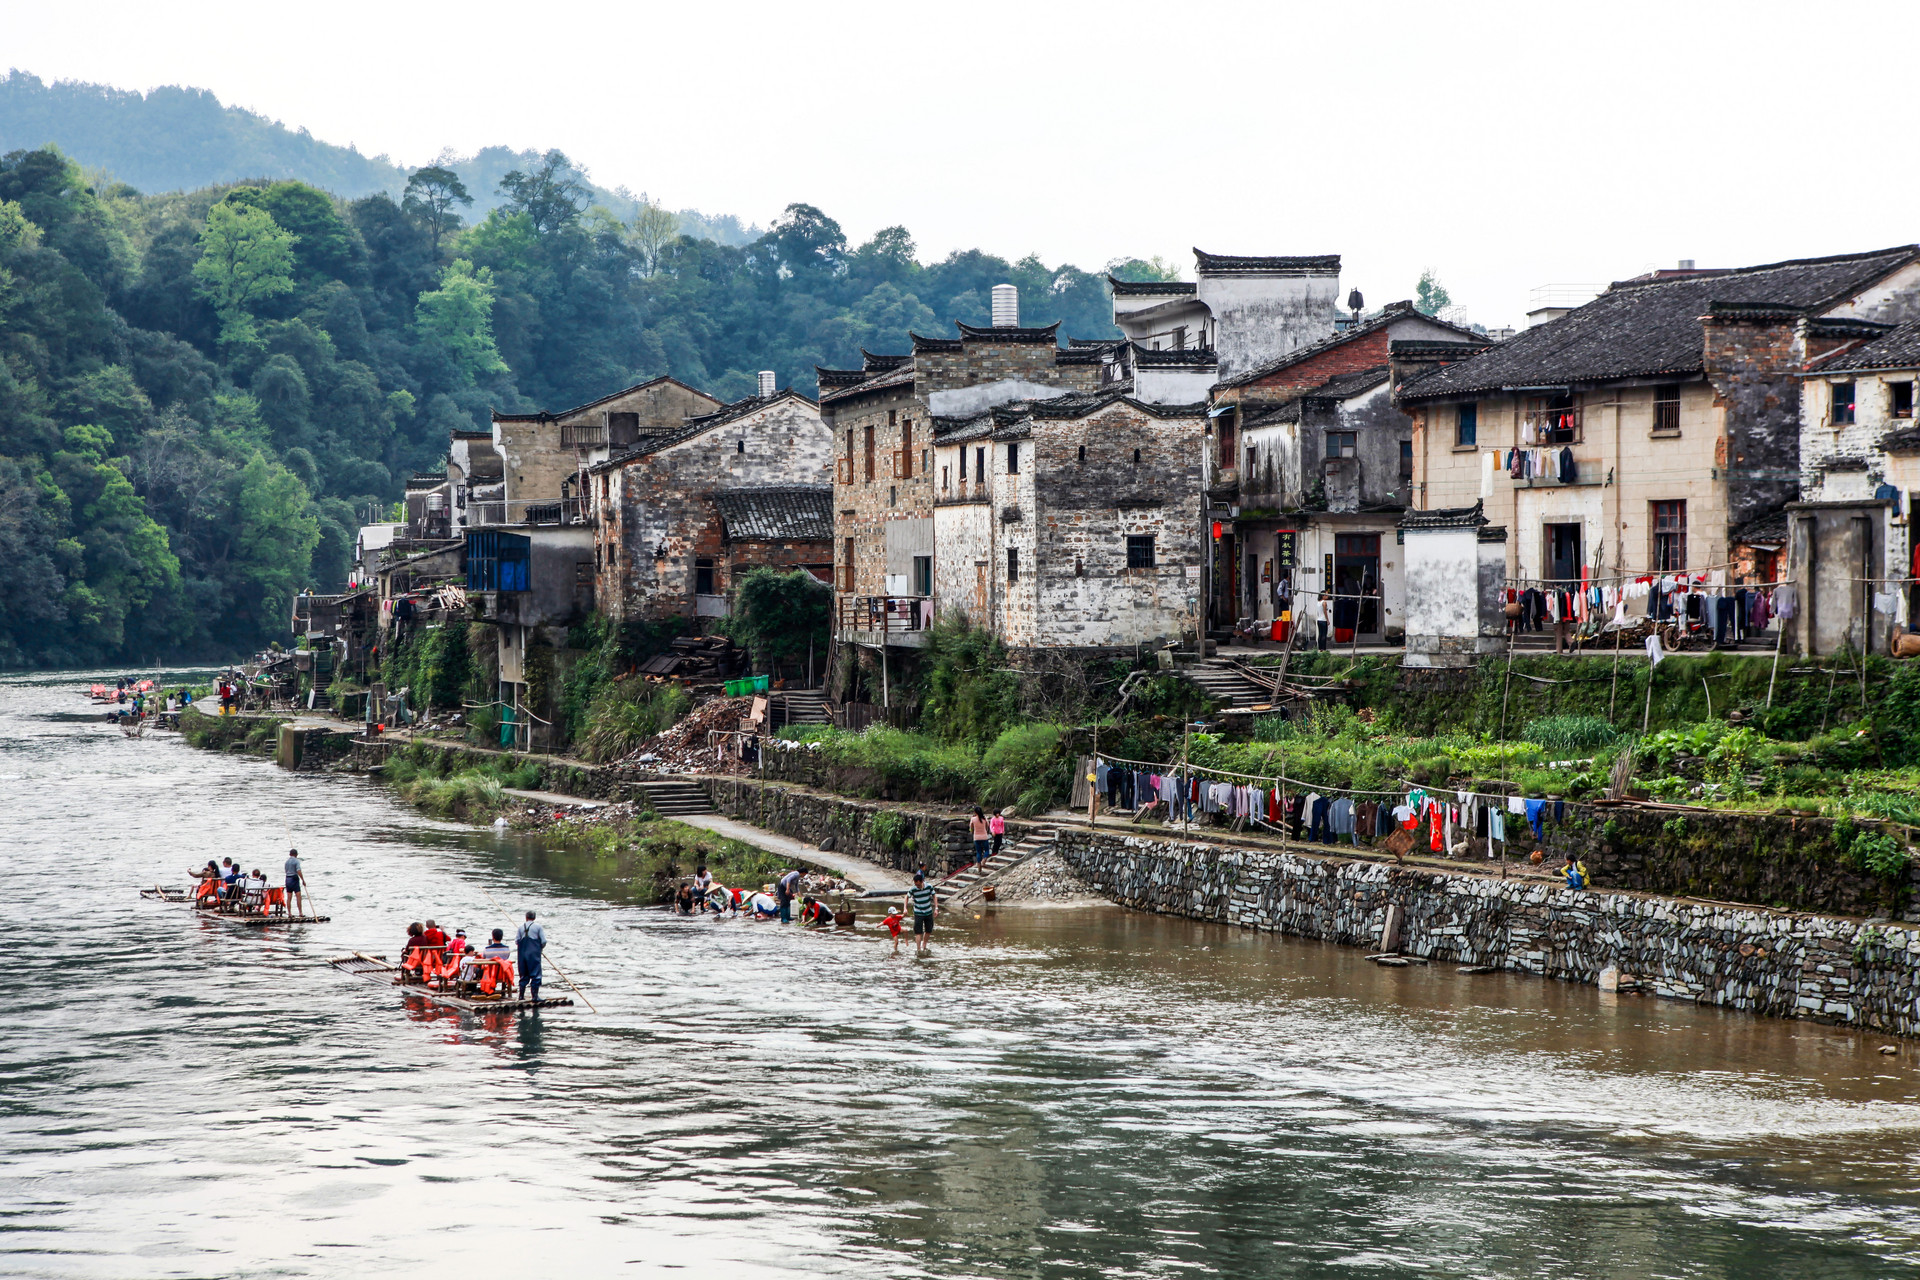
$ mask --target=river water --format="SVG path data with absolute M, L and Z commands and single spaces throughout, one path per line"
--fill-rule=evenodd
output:
M 851 936 L 675 918 L 630 904 L 625 886 L 588 860 L 418 817 L 362 778 L 290 775 L 257 758 L 196 753 L 167 734 L 127 740 L 77 696 L 89 676 L 0 679 L 0 908 L 12 977 L 0 1045 L 0 1275 L 64 1277 L 538 1276 L 829 1274 L 857 1276 L 1862 1277 L 1920 1274 L 1920 1124 L 1914 1048 L 1883 1057 L 1880 1038 L 1728 1015 L 1528 979 L 1373 967 L 1352 950 L 1110 910 L 1004 910 L 943 933 L 931 960 L 898 954 L 869 927 Z M 599 1007 L 485 1018 L 449 1014 L 323 967 L 327 955 L 396 949 L 409 919 L 490 930 L 531 907 L 549 927 L 550 954 Z M 136 897 L 136 889 L 227 854 L 272 872 L 291 837 L 333 922 L 263 937 Z

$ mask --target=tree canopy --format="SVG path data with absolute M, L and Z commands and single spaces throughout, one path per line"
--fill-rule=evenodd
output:
M 795 202 L 768 232 L 741 244 L 682 234 L 688 222 L 644 198 L 612 211 L 563 152 L 499 157 L 497 204 L 470 222 L 468 178 L 441 163 L 413 172 L 400 199 L 381 192 L 346 201 L 291 178 L 149 195 L 122 184 L 96 184 L 57 149 L 0 155 L 0 667 L 235 656 L 283 633 L 289 597 L 301 588 L 336 590 L 344 583 L 360 511 L 399 499 L 408 474 L 442 466 L 449 427 L 485 427 L 491 411 L 561 410 L 664 373 L 730 400 L 752 394 L 760 368 L 813 395 L 815 365 L 858 366 L 861 350 L 905 351 L 908 331 L 950 335 L 952 322 L 987 323 L 993 285 L 1018 285 L 1024 324 L 1053 323 L 1075 338 L 1113 336 L 1104 275 L 1028 257 L 1012 262 L 972 249 L 923 264 L 905 227 L 889 227 L 856 245 L 823 209 Z

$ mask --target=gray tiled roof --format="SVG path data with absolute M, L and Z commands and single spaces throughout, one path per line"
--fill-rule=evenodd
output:
M 1701 317 L 1714 309 L 1753 316 L 1756 308 L 1792 315 L 1822 310 L 1914 259 L 1920 247 L 1908 245 L 1873 252 L 1769 264 L 1715 274 L 1615 285 L 1593 301 L 1556 320 L 1531 328 L 1475 357 L 1453 363 L 1404 384 L 1400 395 L 1408 400 L 1590 382 L 1627 377 L 1697 374 L 1704 368 Z
M 833 534 L 832 487 L 824 486 L 769 486 L 716 492 L 715 501 L 726 528 L 726 537 L 731 541 L 831 541 Z
M 1920 321 L 1914 321 L 1899 326 L 1881 336 L 1839 353 L 1830 359 L 1815 364 L 1813 370 L 1823 375 L 1843 371 L 1867 371 L 1891 369 L 1920 369 Z

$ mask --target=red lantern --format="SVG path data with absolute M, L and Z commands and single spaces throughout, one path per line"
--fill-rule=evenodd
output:
M 1223 532 L 1223 527 L 1221 522 L 1216 521 L 1212 523 L 1212 537 L 1216 540 L 1221 539 Z

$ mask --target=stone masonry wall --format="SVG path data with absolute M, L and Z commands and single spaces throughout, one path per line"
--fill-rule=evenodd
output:
M 1591 985 L 1611 966 L 1626 989 L 1773 1016 L 1831 1021 L 1903 1035 L 1920 1033 L 1920 929 L 1828 916 L 1696 903 L 1622 892 L 1570 891 L 1531 882 L 1400 867 L 1381 863 L 1223 848 L 1200 844 L 1063 828 L 1059 844 L 1061 855 L 1106 896 L 1133 908 L 1372 948 L 1380 948 L 1390 906 L 1402 913 L 1398 950 L 1406 954 L 1462 965 L 1485 965 Z
M 700 779 L 714 807 L 728 817 L 816 845 L 829 838 L 834 841 L 833 851 L 904 872 L 924 867 L 938 877 L 971 855 L 971 841 L 967 820 L 949 813 L 903 808 L 897 804 L 863 803 L 759 782 L 748 778 L 708 777 Z M 889 819 L 875 826 L 874 818 L 889 814 Z M 1008 823 L 1009 839 L 1020 824 Z

